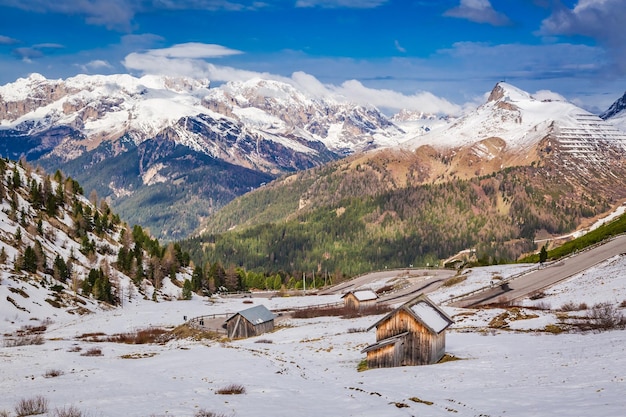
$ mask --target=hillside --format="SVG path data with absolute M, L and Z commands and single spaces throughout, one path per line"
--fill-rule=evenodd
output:
M 158 300 L 177 298 L 183 296 L 184 282 L 190 279 L 188 254 L 183 253 L 177 244 L 162 246 L 138 226 L 131 229 L 102 201 L 98 201 L 94 195 L 91 202 L 82 195 L 82 189 L 77 181 L 58 172 L 53 177 L 25 162 L 0 161 L 0 281 L 1 303 L 8 306 L 5 312 L 14 318 L 43 318 L 39 313 L 47 309 L 40 301 L 44 300 L 49 310 L 56 310 L 55 315 L 76 314 L 81 315 L 121 305 L 135 298 Z
M 384 317 L 380 315 L 351 318 L 331 317 L 295 319 L 282 315 L 276 331 L 242 340 L 178 338 L 152 343 L 121 343 L 121 336 L 156 328 L 167 332 L 180 328 L 185 317 L 225 315 L 249 306 L 264 305 L 274 311 L 337 302 L 340 296 L 300 296 L 267 298 L 256 294 L 251 298 L 194 297 L 188 302 L 153 302 L 135 298 L 120 308 L 86 316 L 72 315 L 50 316 L 40 334 L 41 345 L 10 346 L 8 336 L 38 326 L 40 321 L 13 319 L 0 321 L 0 332 L 3 336 L 0 411 L 12 416 L 20 401 L 43 397 L 47 404 L 49 417 L 62 410 L 75 416 L 118 415 L 141 417 L 148 415 L 204 416 L 209 415 L 251 416 L 331 415 L 343 412 L 361 416 L 389 416 L 426 415 L 431 416 L 524 415 L 530 413 L 535 416 L 574 415 L 619 416 L 626 405 L 623 390 L 625 331 L 618 326 L 613 330 L 577 331 L 565 324 L 590 320 L 598 306 L 607 305 L 623 317 L 626 288 L 621 272 L 626 266 L 626 256 L 617 256 L 544 292 L 541 299 L 525 299 L 508 308 L 468 309 L 443 308 L 456 321 L 446 334 L 446 352 L 452 360 L 434 365 L 357 371 L 365 356 L 361 349 L 375 341 L 375 332 L 365 330 Z M 467 269 L 457 283 L 428 295 L 441 304 L 453 293 L 460 294 L 477 285 L 487 285 L 493 279 L 505 279 L 530 265 L 500 266 Z M 242 388 L 242 395 L 226 395 L 219 392 L 233 386 Z M 47 304 L 33 291 L 28 291 L 36 303 Z
M 537 99 L 509 85 L 499 83 L 485 104 L 445 129 L 435 130 L 400 147 L 357 155 L 279 180 L 238 199 L 209 219 L 200 236 L 181 243 L 197 262 L 222 260 L 250 268 L 290 272 L 312 271 L 351 275 L 373 269 L 435 264 L 462 250 L 473 249 L 473 262 L 490 263 L 514 260 L 522 254 L 536 249 L 534 239 L 561 235 L 587 225 L 597 217 L 612 210 L 626 197 L 624 158 L 626 136 L 600 119 L 571 104 L 551 99 Z

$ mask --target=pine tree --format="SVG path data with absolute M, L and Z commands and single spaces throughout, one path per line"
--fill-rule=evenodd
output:
M 185 279 L 183 284 L 182 297 L 182 298 L 186 300 L 190 300 L 192 297 L 192 282 L 187 279 Z
M 542 246 L 539 256 L 539 262 L 543 264 L 548 258 L 548 252 L 545 244 L 544 246 Z

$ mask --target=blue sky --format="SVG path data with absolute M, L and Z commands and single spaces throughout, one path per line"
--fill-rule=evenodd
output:
M 427 111 L 450 112 L 480 102 L 497 81 L 504 80 L 532 93 L 549 89 L 592 111 L 602 111 L 626 90 L 626 0 L 265 0 L 0 0 L 0 85 L 37 71 L 49 78 L 66 78 L 80 73 L 95 74 L 129 73 L 137 76 L 153 72 L 206 78 L 217 84 L 259 76 L 288 81 L 316 94 L 337 94 L 392 111 L 404 107 Z

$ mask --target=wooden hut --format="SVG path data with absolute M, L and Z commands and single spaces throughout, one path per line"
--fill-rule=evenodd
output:
M 437 363 L 445 354 L 445 331 L 454 321 L 440 308 L 424 295 L 420 295 L 391 312 L 368 329 L 376 328 L 376 342 L 361 351 L 367 354 L 367 363 L 369 368 L 377 368 L 403 366 L 421 365 Z
M 351 309 L 357 310 L 361 310 L 365 308 L 374 306 L 377 302 L 378 296 L 374 291 L 370 290 L 359 290 L 355 291 L 349 292 L 342 296 L 344 302 L 344 306 Z
M 226 320 L 227 333 L 229 338 L 245 338 L 259 335 L 274 329 L 274 314 L 263 305 L 259 305 L 254 307 L 238 312 Z

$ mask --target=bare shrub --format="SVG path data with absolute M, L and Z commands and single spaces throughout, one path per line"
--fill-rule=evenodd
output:
M 0 410 L 0 417 L 10 417 L 10 412 L 5 410 Z
M 203 409 L 199 409 L 194 415 L 194 417 L 226 417 L 226 415 L 224 414 L 220 414 L 210 411 L 205 410 Z
M 626 326 L 626 319 L 624 316 L 616 307 L 609 303 L 600 303 L 593 306 L 590 312 L 589 317 L 596 329 L 605 330 L 620 328 Z
M 58 408 L 54 410 L 53 416 L 56 417 L 82 417 L 83 415 L 82 411 L 81 411 L 77 408 L 73 406 L 68 406 L 70 407 L 65 407 L 61 409 Z
M 583 302 L 578 304 L 576 304 L 570 301 L 566 303 L 561 306 L 560 310 L 565 312 L 572 311 L 580 311 L 588 309 L 588 308 L 587 304 Z
M 81 347 L 77 345 L 74 345 L 68 349 L 68 352 L 79 352 L 83 349 Z
M 450 287 L 458 284 L 464 282 L 467 278 L 468 277 L 464 275 L 462 276 L 455 276 L 448 279 L 441 285 L 444 287 Z
M 551 310 L 551 304 L 545 301 L 541 301 L 537 303 L 535 303 L 534 308 L 538 310 L 543 310 L 547 311 Z
M 530 299 L 533 300 L 541 299 L 546 297 L 546 295 L 543 291 L 539 290 L 532 292 L 529 296 Z
M 228 395 L 234 395 L 243 394 L 246 392 L 245 387 L 239 384 L 231 384 L 227 386 L 217 390 L 215 394 Z
M 391 307 L 383 304 L 375 304 L 375 305 L 359 309 L 354 309 L 346 306 L 328 307 L 313 307 L 294 311 L 293 316 L 295 318 L 310 318 L 330 316 L 340 316 L 343 318 L 352 318 L 371 315 L 383 314 L 391 311 Z
M 85 333 L 78 336 L 78 339 L 83 340 L 97 342 L 101 341 L 104 336 L 106 336 L 106 334 L 102 332 L 92 332 L 90 333 Z
M 28 399 L 21 399 L 15 407 L 15 412 L 18 417 L 35 415 L 47 413 L 48 409 L 48 401 L 45 397 L 41 396 L 36 396 Z
M 10 338 L 5 339 L 4 344 L 5 347 L 14 347 L 32 345 L 40 345 L 44 344 L 44 338 L 38 334 L 32 335 L 26 335 Z
M 350 328 L 346 331 L 349 333 L 355 333 L 366 332 L 366 329 L 362 328 Z
M 626 300 L 622 301 L 619 305 L 620 308 L 626 308 Z
M 50 369 L 46 371 L 44 375 L 45 378 L 50 378 L 57 377 L 61 375 L 63 375 L 63 371 L 56 369 Z
M 81 354 L 81 356 L 101 356 L 103 355 L 101 349 L 99 348 L 92 348 L 88 350 Z
M 151 328 L 143 329 L 132 332 L 118 334 L 105 338 L 106 341 L 129 344 L 165 343 L 174 337 L 171 333 L 164 329 L 152 327 Z

